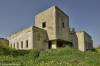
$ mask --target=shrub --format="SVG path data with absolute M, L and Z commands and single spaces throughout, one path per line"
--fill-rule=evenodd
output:
M 13 57 L 19 56 L 23 56 L 29 53 L 31 51 L 29 50 L 13 50 L 11 54 Z
M 40 53 L 40 51 L 33 49 L 34 50 L 30 50 L 30 52 L 26 55 L 25 56 L 31 59 L 34 59 L 39 57 Z
M 7 55 L 11 54 L 11 51 L 13 50 L 15 49 L 13 49 L 7 45 L 5 44 L 0 44 L 0 55 Z
M 100 48 L 96 48 L 95 51 L 99 53 L 100 53 Z
M 5 44 L 0 44 L 0 55 L 12 55 L 13 57 L 20 56 L 24 56 L 24 55 L 29 53 L 29 50 L 16 50 L 13 48 L 12 48 Z

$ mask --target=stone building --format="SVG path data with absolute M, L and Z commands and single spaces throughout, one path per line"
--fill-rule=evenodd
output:
M 7 39 L 1 38 L 0 38 L 0 44 L 7 44 L 8 46 L 9 42 Z
M 70 29 L 69 26 L 69 19 L 68 15 L 67 15 L 56 6 L 52 6 L 54 7 L 51 7 L 48 9 L 40 13 L 35 16 L 35 26 L 31 26 L 25 29 L 15 33 L 8 37 L 6 38 L 9 40 L 9 44 L 12 48 L 21 49 L 33 49 L 33 48 L 41 50 L 42 48 L 42 50 L 46 50 L 52 48 L 56 49 L 54 48 L 65 47 L 66 45 L 71 46 L 72 46 L 80 50 L 79 48 L 82 47 L 84 46 L 82 45 L 79 44 L 83 44 L 78 41 L 82 41 L 77 39 L 81 37 L 77 35 L 79 33 L 77 32 L 73 32 L 68 29 Z M 85 36 L 81 38 L 83 38 L 82 40 L 84 41 L 85 38 L 89 38 L 87 39 L 86 40 L 87 43 L 90 38 L 91 37 L 87 34 L 85 34 L 89 36 L 87 36 L 83 35 Z M 83 45 L 88 47 L 89 49 L 89 44 L 88 46 L 87 45 Z M 92 41 L 92 38 L 90 43 L 94 43 Z M 85 46 L 84 51 L 85 50 L 87 49 Z M 92 46 L 93 48 L 93 45 Z
M 76 34 L 78 38 L 78 49 L 82 51 L 85 51 L 87 49 L 92 49 L 93 47 L 93 41 L 91 36 L 89 35 L 84 31 L 78 31 L 80 32 L 76 32 Z
M 71 31 L 70 34 L 71 42 L 73 42 L 73 47 L 78 49 L 82 51 L 88 50 L 89 49 L 93 49 L 93 42 L 92 37 L 85 32 L 86 31 L 81 31 L 77 32 L 75 31 Z
M 6 38 L 9 39 L 9 44 L 12 48 L 21 49 L 34 49 L 32 48 L 41 49 L 46 49 L 44 47 L 45 43 L 44 40 L 46 40 L 46 30 L 44 30 L 40 28 L 33 26 L 31 26 L 27 28 L 18 32 L 17 32 L 14 34 Z

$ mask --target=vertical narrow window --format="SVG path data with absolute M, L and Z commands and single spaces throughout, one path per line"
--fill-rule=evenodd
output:
M 12 43 L 11 46 L 12 48 Z
M 63 24 L 62 22 L 62 27 L 65 28 L 64 22 Z
M 46 22 L 43 22 L 42 24 L 42 28 L 45 28 L 46 26 Z
M 21 48 L 23 48 L 23 41 L 21 41 Z
M 28 48 L 28 40 L 26 40 L 26 48 Z
M 19 48 L 19 43 L 17 41 L 17 48 Z
M 15 42 L 14 44 L 14 49 L 15 47 Z

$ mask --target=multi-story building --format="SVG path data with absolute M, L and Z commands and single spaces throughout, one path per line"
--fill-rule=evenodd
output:
M 93 43 L 92 39 L 87 33 L 83 31 L 82 33 L 84 33 L 84 38 L 82 34 L 81 36 L 81 33 L 77 32 L 74 32 L 70 31 L 69 24 L 69 19 L 68 15 L 67 15 L 56 6 L 52 6 L 54 7 L 51 7 L 48 9 L 40 13 L 35 16 L 35 26 L 31 26 L 25 29 L 15 33 L 8 37 L 7 38 L 9 41 L 9 45 L 14 48 L 19 49 L 33 49 L 33 48 L 41 50 L 40 49 L 46 50 L 47 49 L 53 48 L 56 49 L 54 48 L 64 47 L 68 45 L 68 46 L 72 46 L 78 49 L 83 51 L 87 49 L 91 49 L 93 47 Z M 81 40 L 80 41 L 80 36 L 83 39 Z M 89 45 L 91 42 L 91 46 Z M 86 42 L 88 43 L 83 43 Z M 82 47 L 83 49 L 80 48 Z

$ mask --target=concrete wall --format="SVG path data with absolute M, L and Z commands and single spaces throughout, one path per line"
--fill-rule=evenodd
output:
M 82 51 L 85 51 L 84 44 L 84 32 L 76 32 L 76 33 L 78 40 L 78 49 Z
M 69 27 L 69 17 L 62 11 L 57 7 L 56 8 L 56 17 L 55 15 L 56 19 L 56 25 L 55 23 L 56 27 L 56 38 L 58 39 L 67 40 L 65 41 L 70 41 Z
M 29 27 L 16 33 L 11 35 L 12 36 L 7 37 L 7 38 L 9 41 L 9 45 L 13 48 L 20 49 L 33 49 L 33 38 L 32 27 L 33 26 Z M 26 42 L 28 39 L 28 48 L 26 46 Z M 23 48 L 21 48 L 21 42 L 23 42 Z M 14 46 L 15 43 L 15 48 Z M 19 48 L 18 46 L 19 43 Z
M 45 40 L 46 40 L 47 34 L 46 30 L 40 29 L 42 28 L 34 27 L 33 28 L 33 48 L 35 49 L 42 50 L 47 48 Z
M 76 32 L 71 32 L 70 35 L 70 40 L 73 44 L 73 47 L 77 49 L 78 49 L 78 38 L 76 34 Z
M 82 51 L 84 51 L 88 49 L 92 49 L 93 47 L 93 42 L 91 36 L 89 35 L 84 31 L 79 31 L 81 32 L 76 32 L 76 34 L 78 38 L 78 49 Z
M 55 33 L 56 29 L 55 18 L 55 6 L 52 7 L 42 12 L 35 16 L 35 26 L 43 29 L 47 30 L 48 40 L 56 39 L 56 31 Z M 42 23 L 45 22 L 46 22 L 46 27 L 44 28 L 42 28 Z
M 92 37 L 85 32 L 84 33 L 84 38 L 85 36 L 84 40 L 85 44 L 85 49 L 92 49 L 93 48 L 93 44 Z
M 30 26 L 32 27 L 27 28 L 16 33 L 6 38 L 9 40 L 9 45 L 13 48 L 20 49 L 34 49 L 32 48 L 40 50 L 42 49 L 42 50 L 47 48 L 46 43 L 43 41 L 45 41 L 47 37 L 47 33 L 46 30 L 44 30 L 40 28 L 34 26 Z M 26 42 L 28 39 L 28 48 L 26 46 Z M 23 43 L 23 48 L 21 48 L 21 40 Z M 18 45 L 16 44 L 19 44 L 19 48 L 17 47 Z M 15 48 L 14 46 L 15 43 Z
M 64 41 L 69 41 L 70 40 L 69 37 L 69 17 L 57 7 L 55 6 L 52 7 L 46 10 L 35 16 L 35 24 L 36 26 L 41 28 L 47 30 L 48 40 L 59 39 L 66 40 Z M 46 27 L 44 28 L 42 28 L 42 23 L 45 22 L 46 22 Z M 62 24 L 62 22 L 64 24 L 64 28 Z
M 52 47 L 50 48 L 55 49 L 57 48 L 57 41 L 55 40 L 56 41 L 52 41 Z

